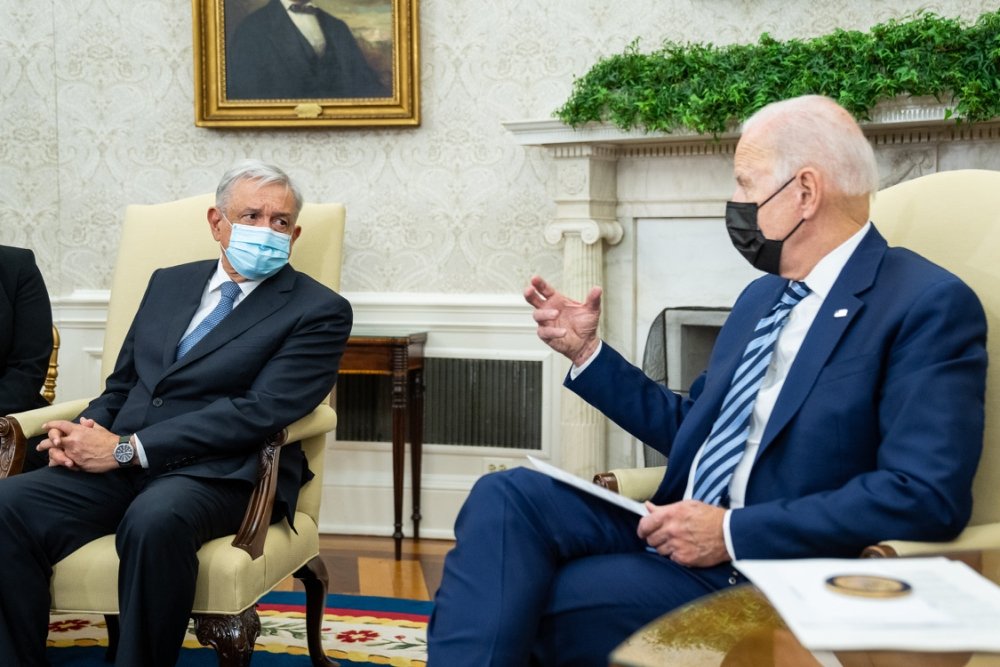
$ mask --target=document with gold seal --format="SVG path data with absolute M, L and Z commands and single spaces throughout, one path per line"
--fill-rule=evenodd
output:
M 943 558 L 893 558 L 874 559 L 737 560 L 734 565 L 763 592 L 802 645 L 811 650 L 1000 651 L 1000 588 L 964 563 Z

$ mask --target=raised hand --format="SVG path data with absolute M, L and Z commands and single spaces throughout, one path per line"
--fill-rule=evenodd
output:
M 599 341 L 597 331 L 600 315 L 601 287 L 593 287 L 583 303 L 568 298 L 551 287 L 540 277 L 534 275 L 524 293 L 526 301 L 534 307 L 533 316 L 538 326 L 537 333 L 540 339 L 553 349 L 569 358 L 576 365 L 580 365 L 588 359 L 598 347 Z

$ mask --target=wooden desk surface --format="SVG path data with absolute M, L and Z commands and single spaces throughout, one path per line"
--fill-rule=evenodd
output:
M 611 657 L 612 667 L 659 667 L 667 665 L 681 667 L 827 667 L 800 644 L 762 593 L 750 584 L 728 589 L 689 604 L 665 615 L 641 629 L 615 650 Z M 897 651 L 839 651 L 834 654 L 843 667 L 1000 667 L 1000 654 L 961 652 L 937 653 Z M 1000 551 L 985 551 L 958 555 L 954 557 L 969 563 L 988 578 L 1000 584 Z
M 419 369 L 423 368 L 423 350 L 427 337 L 426 332 L 412 333 L 387 330 L 360 330 L 352 332 L 341 361 L 339 373 L 346 375 L 387 375 Z

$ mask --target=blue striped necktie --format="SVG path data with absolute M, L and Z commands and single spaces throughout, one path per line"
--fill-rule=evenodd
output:
M 240 294 L 240 288 L 235 282 L 230 280 L 221 285 L 221 296 L 218 304 L 178 345 L 175 359 L 180 359 L 198 342 L 226 317 L 233 310 L 235 298 Z
M 804 283 L 790 281 L 777 304 L 756 325 L 753 337 L 746 348 L 708 439 L 705 444 L 696 469 L 692 498 L 713 505 L 728 505 L 728 487 L 734 470 L 743 454 L 749 432 L 752 409 L 772 356 L 776 341 L 793 307 L 811 291 Z

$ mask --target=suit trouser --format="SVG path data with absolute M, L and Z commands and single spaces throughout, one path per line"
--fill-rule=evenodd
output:
M 636 536 L 638 516 L 531 470 L 521 468 L 485 476 L 476 483 L 455 524 L 456 546 L 447 556 L 428 631 L 428 667 L 556 665 L 607 665 L 607 654 L 634 631 L 671 609 L 730 584 L 734 569 L 729 565 L 700 569 L 688 568 L 645 550 L 645 543 Z
M 0 481 L 0 560 L 5 574 L 0 580 L 0 665 L 46 665 L 45 651 L 50 604 L 49 583 L 53 564 L 86 543 L 102 535 L 116 533 L 116 546 L 120 560 L 118 586 L 121 635 L 115 663 L 120 666 L 175 665 L 192 608 L 198 567 L 196 553 L 202 542 L 237 531 L 252 489 L 245 481 L 219 480 L 174 475 L 151 477 L 139 467 L 94 474 L 59 468 L 44 468 Z

